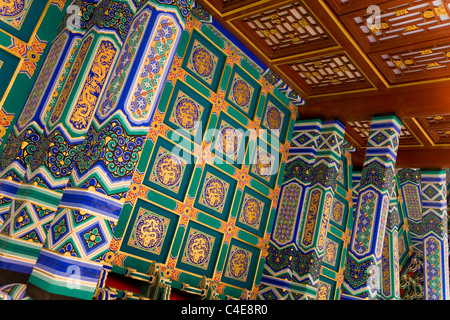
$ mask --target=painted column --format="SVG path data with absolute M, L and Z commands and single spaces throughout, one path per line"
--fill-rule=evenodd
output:
M 403 201 L 402 204 L 406 215 L 409 233 L 411 238 L 412 250 L 415 252 L 423 252 L 422 227 L 421 179 L 421 173 L 420 169 L 403 168 L 398 170 L 397 176 L 398 176 L 399 187 Z
M 45 248 L 41 252 L 28 284 L 28 291 L 32 297 L 61 296 L 82 299 L 92 299 L 104 265 L 110 261 L 107 254 L 117 221 L 133 177 L 133 173 L 140 156 L 159 96 L 166 78 L 182 32 L 182 27 L 176 14 L 156 10 L 153 6 L 146 5 L 139 9 L 129 29 L 120 56 L 97 109 L 92 112 L 93 116 L 92 123 L 83 122 L 87 132 L 53 221 L 50 226 Z
M 307 198 L 302 212 L 297 242 L 301 253 L 295 263 L 299 265 L 300 284 L 305 286 L 303 294 L 305 299 L 315 299 L 319 282 L 321 266 L 325 250 L 325 243 L 327 235 L 330 216 L 335 194 L 337 179 L 340 170 L 341 148 L 343 141 L 345 127 L 338 121 L 333 121 L 322 122 L 320 135 L 317 140 L 318 144 L 318 148 L 316 161 L 312 169 L 310 186 L 308 190 Z
M 366 155 L 362 172 L 352 234 L 346 264 L 345 276 L 343 286 L 343 298 L 372 299 L 377 298 L 379 281 L 374 284 L 369 283 L 374 279 L 373 275 L 380 271 L 382 251 L 391 194 L 395 185 L 395 168 L 401 124 L 397 117 L 393 116 L 373 116 Z
M 396 189 L 394 187 L 390 202 L 383 247 L 380 276 L 381 283 L 380 286 L 379 295 L 380 299 L 389 300 L 400 300 L 400 274 L 399 261 L 398 238 L 398 226 L 399 222 L 398 201 Z
M 446 174 L 445 170 L 427 171 L 422 170 L 421 188 L 422 194 L 422 217 L 423 239 L 424 282 L 424 300 L 449 300 L 449 278 L 448 255 L 447 213 L 447 201 Z
M 317 288 L 317 300 L 340 300 L 342 283 L 348 244 L 353 224 L 353 211 L 352 200 L 353 196 L 352 183 L 352 171 L 353 169 L 351 155 L 355 150 L 346 140 L 341 146 L 342 152 L 339 174 L 337 180 L 334 199 L 332 209 L 330 215 L 325 251 L 323 258 L 320 277 L 320 282 Z
M 317 144 L 321 126 L 321 120 L 299 120 L 295 123 L 289 156 L 284 175 L 283 184 L 280 191 L 281 196 L 278 204 L 277 213 L 274 225 L 274 231 L 271 236 L 271 240 L 261 281 L 262 285 L 259 292 L 260 299 L 285 299 L 287 295 L 289 299 L 295 300 L 297 296 L 299 277 L 294 259 L 298 253 L 298 248 L 295 241 L 295 236 L 298 232 L 300 217 L 311 178 L 311 170 L 316 160 Z
M 0 158 L 1 173 L 0 186 L 1 209 L 0 220 L 0 267 L 2 271 L 2 278 L 0 282 L 25 282 L 31 271 L 46 237 L 48 224 L 53 220 L 54 211 L 58 205 L 64 186 L 45 164 L 46 156 L 52 142 L 48 135 L 47 125 L 47 114 L 59 99 L 59 93 L 64 86 L 69 74 L 73 74 L 73 79 L 77 77 L 79 71 L 74 71 L 77 60 L 81 66 L 85 58 L 80 58 L 78 53 L 91 13 L 95 10 L 96 3 L 85 3 L 81 1 L 74 1 L 84 14 L 82 19 L 75 26 L 65 19 L 61 24 L 60 28 L 28 98 L 21 114 L 10 135 L 5 149 Z

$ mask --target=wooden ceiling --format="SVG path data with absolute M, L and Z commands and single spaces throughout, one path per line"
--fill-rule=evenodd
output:
M 306 101 L 306 105 L 300 107 L 299 117 L 338 118 L 345 122 L 347 139 L 357 150 L 353 155 L 354 166 L 362 166 L 371 118 L 374 114 L 396 112 L 403 124 L 396 167 L 425 168 L 450 168 L 450 0 L 299 0 L 295 1 L 253 0 L 197 0 L 200 4 L 229 31 L 241 41 L 275 73 Z

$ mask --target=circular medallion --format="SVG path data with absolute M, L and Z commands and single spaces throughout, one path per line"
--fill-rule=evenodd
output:
M 186 98 L 182 98 L 176 105 L 175 112 L 176 118 L 178 122 L 183 128 L 188 129 L 193 129 L 196 123 L 199 119 L 199 113 L 198 106 L 190 99 Z
M 37 63 L 39 61 L 39 57 L 40 58 L 38 53 L 34 50 L 30 49 L 31 50 L 28 50 L 26 54 L 29 61 L 33 63 Z
M 203 234 L 195 234 L 190 240 L 187 247 L 187 255 L 189 260 L 193 263 L 198 265 L 206 262 L 209 256 L 210 250 L 210 244 L 208 238 Z
M 243 217 L 246 222 L 250 225 L 256 225 L 260 218 L 261 214 L 261 206 L 259 202 L 255 199 L 251 198 L 249 198 L 245 201 L 243 209 Z
M 138 221 L 135 234 L 136 234 L 136 239 L 141 247 L 149 249 L 158 246 L 162 242 L 164 229 L 162 220 L 156 216 L 150 215 L 144 215 Z
M 220 132 L 219 147 L 225 154 L 231 155 L 236 154 L 238 147 L 238 137 L 235 131 L 232 127 L 226 127 L 222 128 Z
M 215 208 L 219 207 L 224 201 L 225 197 L 225 187 L 224 185 L 219 179 L 215 178 L 210 178 L 206 184 L 204 192 L 204 197 L 207 204 L 212 207 Z
M 22 13 L 24 9 L 25 5 L 25 1 L 23 0 L 12 0 L 8 1 L 2 0 L 4 1 L 0 1 L 1 2 L 0 9 L 0 17 L 4 17 L 11 18 L 16 17 Z
M 159 181 L 163 184 L 170 187 L 176 185 L 180 181 L 182 168 L 180 160 L 170 154 L 164 154 L 159 160 L 156 167 L 156 175 Z
M 199 75 L 203 77 L 207 77 L 211 75 L 213 73 L 214 65 L 214 61 L 212 56 L 209 51 L 204 48 L 200 47 L 199 47 L 194 50 L 192 57 L 193 65 L 193 66 L 195 70 Z
M 251 98 L 250 89 L 249 85 L 243 80 L 239 79 L 234 82 L 232 90 L 233 98 L 236 103 L 240 106 L 242 107 L 246 107 L 249 103 Z
M 271 175 L 272 163 L 271 159 L 269 155 L 269 154 L 264 151 L 260 151 L 257 156 L 256 170 L 259 175 L 263 177 L 265 177 Z
M 240 249 L 239 249 L 234 252 L 233 253 L 230 260 L 230 272 L 234 277 L 239 278 L 243 277 L 245 274 L 248 268 L 248 256 L 246 252 Z
M 269 129 L 280 129 L 281 127 L 281 115 L 280 111 L 276 108 L 274 107 L 270 107 L 267 112 L 266 118 Z

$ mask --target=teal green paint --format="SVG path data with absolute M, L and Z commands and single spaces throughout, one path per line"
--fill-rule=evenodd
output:
M 271 234 L 272 234 L 274 228 L 274 224 L 276 216 L 276 214 L 277 210 L 274 208 L 272 208 L 270 212 L 269 218 L 268 221 L 267 229 L 266 233 Z
M 246 166 L 250 165 L 250 164 L 252 160 L 252 156 L 254 152 L 254 150 L 256 143 L 254 139 L 250 139 L 248 143 L 247 150 L 244 162 Z
M 201 280 L 201 277 L 195 276 L 191 274 L 185 273 L 181 273 L 180 275 L 179 282 L 189 284 L 190 287 L 198 287 L 199 284 Z M 181 289 L 181 286 L 180 287 Z
M 241 67 L 245 70 L 251 75 L 258 81 L 259 81 L 260 77 L 260 72 L 257 70 L 250 64 L 244 59 L 242 59 L 241 62 Z
M 344 258 L 346 258 L 348 253 L 347 247 L 345 244 L 343 247 L 342 254 L 340 262 L 340 268 L 344 268 L 346 263 L 346 259 Z
M 221 170 L 232 176 L 235 174 L 236 170 L 233 166 L 226 162 L 225 163 L 225 159 L 223 159 L 220 157 L 214 157 L 214 166 L 215 166 Z
M 171 247 L 170 255 L 174 257 L 178 255 L 180 250 L 180 247 L 182 243 L 186 230 L 184 226 L 181 225 L 178 227 L 172 242 L 173 244 L 172 249 Z
M 161 95 L 160 100 L 158 104 L 158 110 L 163 113 L 166 111 L 173 88 L 174 87 L 170 81 L 166 81 L 163 92 Z
M 220 84 L 220 89 L 224 91 L 226 91 L 228 84 L 232 69 L 231 68 L 229 65 L 226 65 L 223 72 L 222 78 Z
M 263 118 L 262 117 L 263 112 L 265 107 L 265 103 L 267 98 L 268 97 L 263 94 L 261 94 L 260 97 L 257 108 L 256 117 L 259 119 Z
M 272 92 L 285 106 L 289 106 L 290 102 L 288 98 L 282 93 L 277 89 L 274 89 Z
M 291 119 L 288 131 L 287 140 L 290 141 L 292 140 L 293 132 L 295 124 L 295 119 Z
M 325 277 L 333 278 L 335 277 L 335 273 L 330 270 L 327 268 L 322 268 L 322 272 L 321 270 L 322 275 L 327 276 Z
M 255 275 L 255 285 L 259 285 L 261 280 L 262 274 L 264 269 L 265 259 L 262 257 L 261 257 L 258 265 L 257 272 Z
M 238 189 L 237 189 L 235 194 L 233 204 L 231 213 L 231 217 L 236 218 L 237 216 L 237 212 L 242 195 L 242 191 Z
M 220 229 L 221 225 L 221 222 L 216 219 L 209 216 L 201 212 L 199 212 L 197 216 L 197 221 L 198 221 L 216 229 Z
M 223 243 L 220 254 L 218 259 L 216 271 L 221 272 L 223 269 L 225 264 L 225 260 L 227 253 L 227 252 L 229 248 L 229 244 L 225 243 Z
M 202 24 L 201 29 L 202 33 L 212 42 L 220 48 L 221 50 L 225 48 L 225 42 L 221 39 L 204 24 Z
M 338 229 L 334 226 L 330 224 L 329 228 L 329 232 L 333 233 L 335 235 L 340 238 L 344 237 L 343 236 L 343 232 L 342 231 Z
M 202 85 L 190 75 L 186 75 L 186 83 L 192 87 L 205 97 L 209 97 L 210 95 L 210 91 L 206 87 Z
M 218 118 L 218 116 L 217 115 L 213 113 L 210 118 L 208 127 L 205 136 L 204 140 L 210 142 L 211 142 L 214 134 L 214 130 L 217 124 Z
M 127 271 L 127 269 L 116 265 L 112 265 L 112 272 L 122 275 L 125 275 Z
M 346 197 L 347 191 L 343 189 L 340 185 L 337 185 L 335 190 L 335 194 L 340 196 L 345 199 Z
M 260 182 L 255 179 L 252 179 L 250 183 L 250 186 L 259 191 L 265 195 L 267 196 L 270 194 L 271 190 L 270 188 L 264 185 Z
M 281 162 L 281 158 L 280 160 L 281 164 L 279 169 L 278 172 L 278 178 L 277 183 L 280 187 L 283 183 L 283 182 L 286 166 L 285 162 Z
M 248 127 L 249 123 L 249 122 L 248 118 L 243 115 L 233 107 L 230 106 L 227 110 L 228 114 L 237 120 L 246 127 Z
M 161 193 L 159 193 L 152 190 L 154 189 L 149 189 L 149 190 L 146 196 L 147 198 L 148 199 L 161 206 L 163 206 L 169 209 L 170 210 L 175 210 L 177 206 L 177 202 L 166 196 Z
M 190 33 L 186 30 L 184 30 L 180 39 L 176 53 L 177 56 L 181 58 L 183 58 L 190 38 Z
M 251 244 L 255 246 L 257 246 L 259 240 L 260 239 L 255 236 L 251 234 L 244 230 L 239 230 L 237 236 L 237 238 L 243 241 Z
M 200 167 L 196 167 L 194 170 L 193 177 L 192 175 L 191 183 L 188 190 L 188 195 L 191 197 L 195 197 L 199 184 L 202 174 L 202 170 Z
M 180 149 L 184 149 L 189 151 L 190 152 L 191 150 L 195 150 L 195 144 L 188 138 L 184 136 L 179 134 L 178 132 L 170 130 L 167 134 L 167 138 L 169 139 L 177 145 Z

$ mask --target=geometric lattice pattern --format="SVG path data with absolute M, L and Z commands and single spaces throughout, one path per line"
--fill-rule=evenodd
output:
M 298 52 L 310 51 L 320 47 L 329 46 L 334 43 L 324 29 L 316 19 L 301 2 L 295 2 L 278 8 L 269 9 L 250 16 L 238 21 L 237 24 L 255 38 L 263 40 L 271 56 L 275 56 L 279 53 L 295 49 Z

